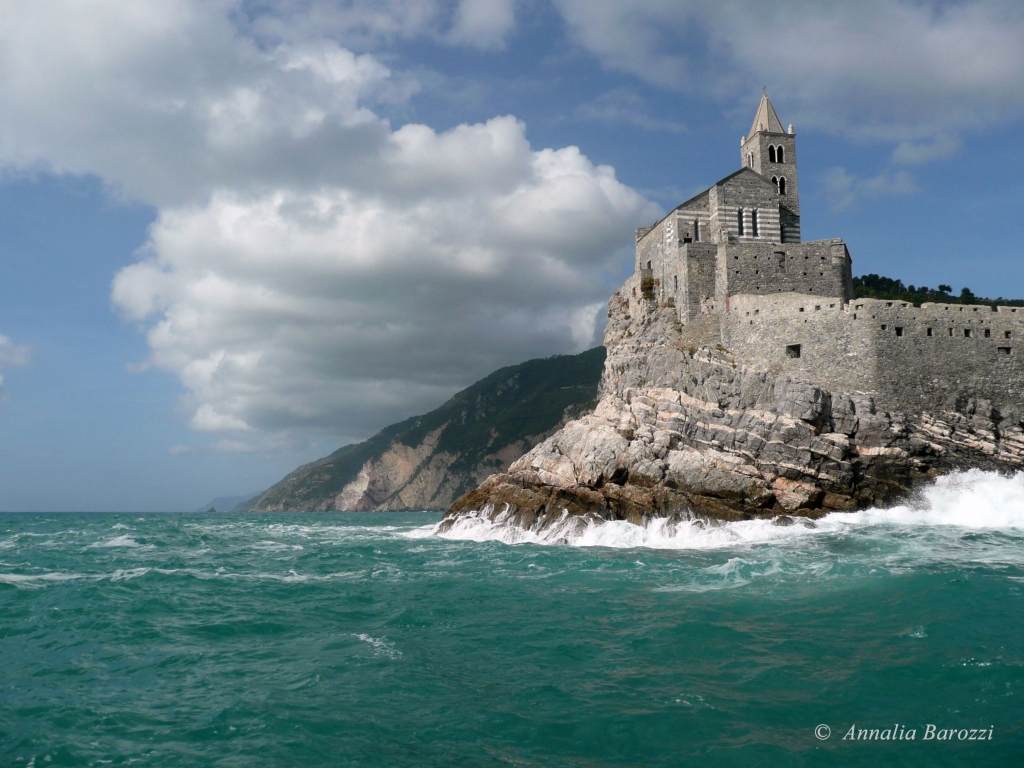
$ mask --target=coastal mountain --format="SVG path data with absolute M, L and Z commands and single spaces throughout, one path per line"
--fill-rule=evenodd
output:
M 511 463 L 570 421 L 593 409 L 605 358 L 603 346 L 579 354 L 537 359 L 500 369 L 464 390 L 433 411 L 387 427 L 364 442 L 343 447 L 331 455 L 296 469 L 274 486 L 238 508 L 256 511 L 354 511 L 443 509 L 492 474 L 505 471 Z

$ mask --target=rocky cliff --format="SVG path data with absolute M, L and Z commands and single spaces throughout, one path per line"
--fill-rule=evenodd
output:
M 571 515 L 581 520 L 624 519 L 639 523 L 651 517 L 693 516 L 719 519 L 816 517 L 831 511 L 885 504 L 910 492 L 918 481 L 958 468 L 1018 469 L 1024 462 L 1024 435 L 1018 411 L 1004 413 L 993 403 L 973 397 L 970 392 L 950 392 L 944 407 L 931 413 L 881 411 L 868 392 L 830 392 L 810 381 L 798 381 L 773 371 L 741 367 L 719 342 L 715 316 L 681 327 L 674 309 L 649 302 L 638 318 L 629 316 L 628 303 L 618 293 L 611 299 L 605 343 L 608 353 L 596 409 L 544 440 L 502 473 L 493 476 L 451 505 L 441 528 L 463 515 L 481 516 L 538 530 Z
M 436 410 L 386 428 L 367 441 L 345 447 L 327 457 L 298 468 L 274 486 L 239 508 L 260 511 L 349 511 L 446 509 L 457 497 L 480 484 L 488 475 L 505 471 L 513 461 L 576 416 L 593 408 L 605 355 L 604 349 L 599 347 L 580 354 L 529 361 L 499 370 L 459 393 Z

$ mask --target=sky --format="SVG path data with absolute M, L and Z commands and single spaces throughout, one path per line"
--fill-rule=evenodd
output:
M 496 368 L 536 357 L 581 351 L 601 342 L 607 299 L 632 270 L 633 231 L 740 167 L 739 138 L 747 133 L 763 88 L 797 136 L 803 238 L 844 237 L 858 274 L 877 272 L 911 284 L 969 286 L 977 295 L 1024 298 L 1024 158 L 1024 7 L 1016 0 L 966 2 L 670 0 L 0 0 L 0 511 L 160 511 L 196 509 L 214 497 L 260 492 L 299 465 L 436 405 Z

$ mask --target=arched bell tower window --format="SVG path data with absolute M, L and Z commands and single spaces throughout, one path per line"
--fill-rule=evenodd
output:
M 778 177 L 773 176 L 771 180 L 772 183 L 775 188 L 775 190 L 778 194 L 779 190 L 779 181 Z
M 768 150 L 768 156 L 770 162 L 775 163 L 776 161 L 776 151 L 774 145 L 769 145 Z
M 780 145 L 777 149 L 776 158 L 777 163 L 785 163 L 784 156 L 784 147 Z
M 739 236 L 744 236 L 745 232 L 744 227 L 744 208 L 739 208 L 737 212 L 737 228 Z
M 782 176 L 778 181 L 778 188 L 779 194 L 784 195 L 786 194 L 786 179 Z
M 751 235 L 754 237 L 758 237 L 758 212 L 755 208 L 751 213 Z

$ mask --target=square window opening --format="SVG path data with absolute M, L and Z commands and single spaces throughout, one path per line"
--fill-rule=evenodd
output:
M 793 345 L 786 345 L 786 358 L 801 358 L 801 344 L 795 344 Z

